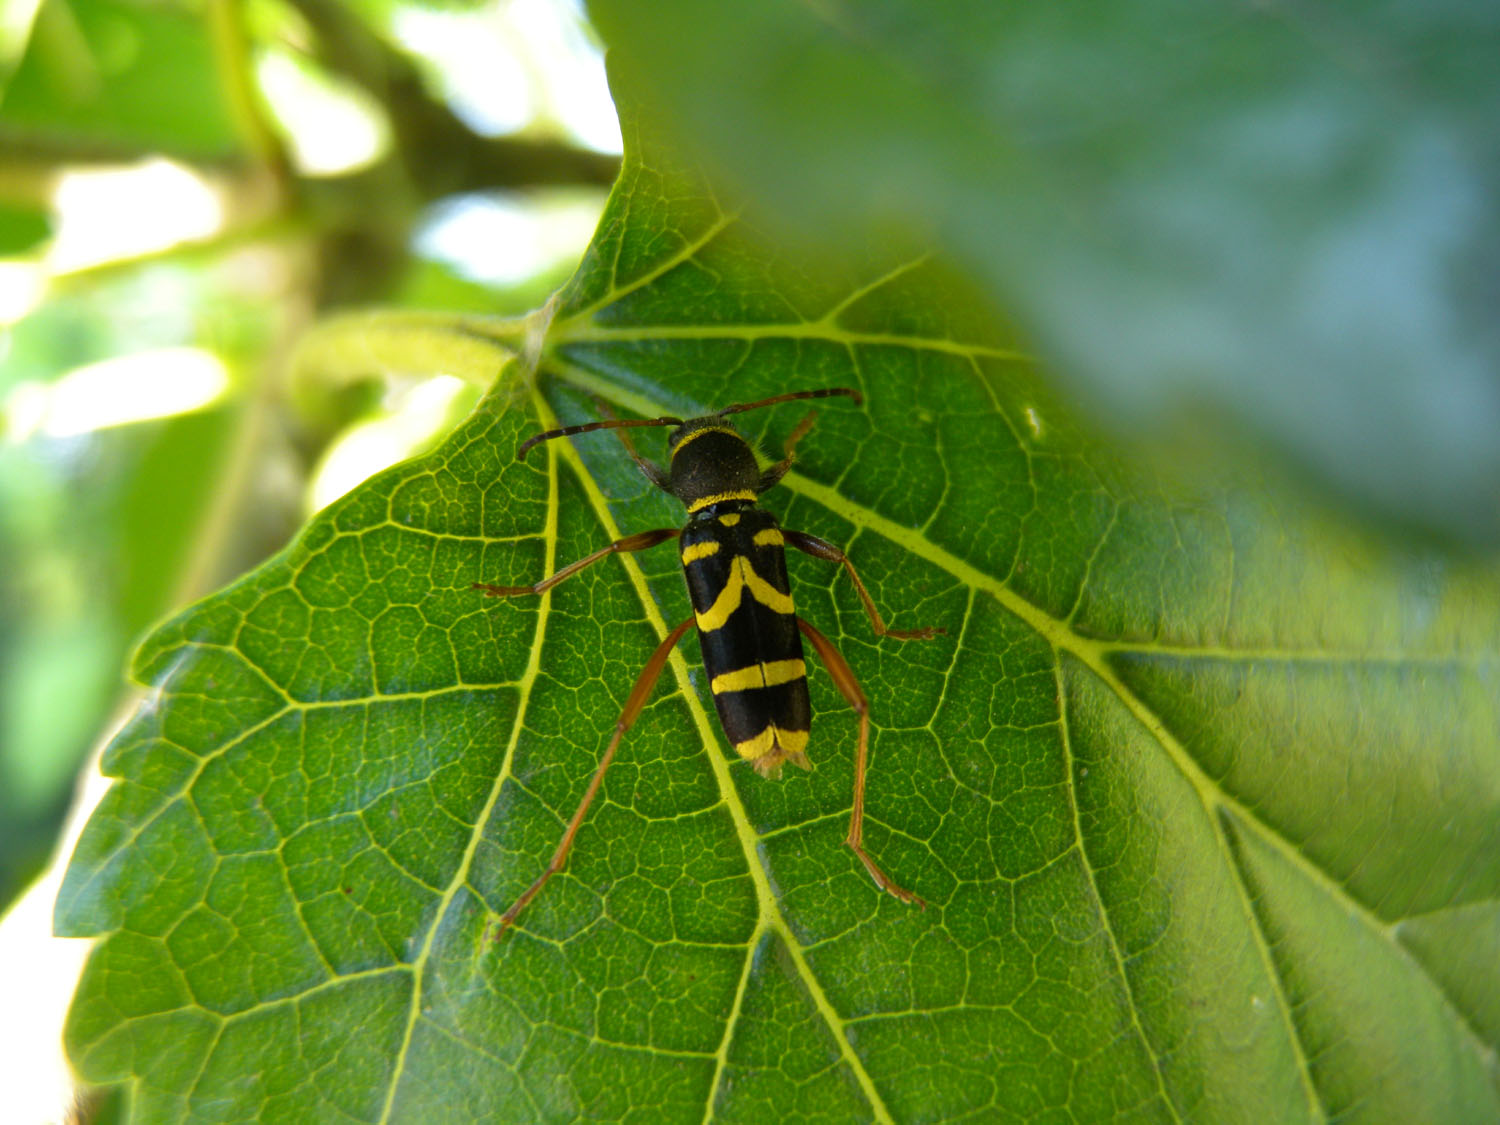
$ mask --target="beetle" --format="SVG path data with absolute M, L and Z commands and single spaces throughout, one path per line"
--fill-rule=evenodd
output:
M 656 528 L 621 538 L 529 586 L 472 585 L 490 597 L 538 595 L 610 554 L 642 551 L 676 538 L 694 615 L 672 629 L 647 661 L 625 703 L 603 756 L 546 869 L 500 918 L 496 940 L 563 864 L 620 742 L 641 712 L 675 646 L 691 624 L 697 627 L 702 658 L 722 728 L 738 754 L 765 777 L 778 777 L 784 763 L 811 769 L 806 751 L 812 721 L 802 639 L 810 643 L 859 719 L 851 819 L 846 841 L 879 887 L 902 901 L 926 907 L 920 898 L 888 877 L 862 846 L 863 812 L 870 721 L 868 703 L 852 670 L 834 644 L 795 612 L 785 561 L 786 545 L 842 566 L 849 575 L 876 635 L 904 640 L 931 639 L 942 628 L 888 629 L 848 556 L 837 545 L 807 533 L 783 528 L 772 514 L 756 506 L 759 496 L 779 483 L 794 464 L 796 446 L 811 428 L 817 414 L 811 411 L 788 436 L 781 460 L 762 470 L 751 445 L 727 422 L 728 416 L 793 400 L 846 396 L 860 405 L 863 396 L 850 387 L 794 391 L 753 402 L 736 404 L 698 418 L 611 419 L 549 430 L 532 436 L 517 449 L 517 461 L 540 442 L 612 428 L 648 482 L 684 503 L 689 518 L 682 528 Z M 667 470 L 642 457 L 624 432 L 627 428 L 669 426 Z

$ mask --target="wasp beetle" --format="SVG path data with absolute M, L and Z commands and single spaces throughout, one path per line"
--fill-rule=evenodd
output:
M 837 545 L 807 533 L 782 528 L 775 517 L 757 506 L 758 496 L 779 483 L 793 465 L 795 446 L 811 427 L 816 413 L 809 413 L 787 438 L 782 460 L 762 470 L 751 446 L 726 419 L 731 415 L 792 400 L 846 395 L 859 404 L 863 397 L 852 388 L 824 388 L 783 394 L 755 402 L 732 405 L 699 418 L 613 419 L 549 430 L 527 440 L 516 450 L 519 461 L 538 443 L 596 430 L 615 429 L 646 480 L 684 503 L 689 519 L 683 528 L 659 528 L 624 537 L 528 586 L 473 585 L 494 598 L 539 594 L 610 554 L 640 551 L 676 538 L 694 615 L 672 629 L 647 662 L 626 701 L 604 754 L 545 871 L 500 918 L 497 939 L 564 863 L 573 840 L 621 740 L 641 712 L 673 649 L 690 625 L 696 624 L 703 662 L 723 730 L 736 751 L 763 776 L 776 777 L 785 763 L 811 769 L 806 753 L 811 720 L 802 637 L 808 640 L 858 717 L 852 815 L 846 840 L 879 887 L 907 903 L 926 904 L 888 877 L 862 847 L 863 808 L 870 721 L 867 701 L 848 663 L 825 635 L 796 615 L 786 570 L 785 545 L 844 566 L 877 635 L 905 640 L 931 638 L 943 629 L 888 630 L 849 558 Z M 623 431 L 630 427 L 675 426 L 668 438 L 669 464 L 666 470 L 639 455 Z

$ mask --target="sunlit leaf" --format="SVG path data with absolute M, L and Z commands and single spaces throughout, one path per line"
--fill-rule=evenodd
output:
M 101 935 L 72 1011 L 68 1043 L 87 1079 L 132 1082 L 141 1120 L 943 1120 L 1488 1120 L 1498 1115 L 1500 860 L 1496 574 L 1372 542 L 1274 488 L 1226 480 L 1171 492 L 1078 427 L 1010 339 L 929 259 L 804 264 L 778 251 L 627 122 L 628 164 L 579 273 L 524 342 L 516 325 L 454 320 L 433 369 L 472 365 L 476 346 L 537 355 L 505 366 L 483 404 L 438 450 L 369 481 L 316 518 L 289 552 L 158 630 L 136 660 L 149 694 L 104 761 L 118 782 L 81 841 L 57 909 L 60 932 Z M 791 388 L 856 385 L 865 404 L 826 403 L 790 477 L 764 501 L 788 524 L 845 544 L 888 621 L 948 628 L 926 644 L 876 640 L 847 580 L 823 562 L 790 559 L 799 611 L 841 645 L 871 701 L 875 732 L 865 841 L 889 872 L 930 903 L 922 912 L 879 892 L 842 842 L 851 805 L 854 716 L 821 670 L 812 674 L 814 770 L 768 781 L 732 760 L 688 640 L 620 754 L 562 872 L 499 942 L 492 923 L 542 869 L 593 770 L 643 660 L 689 607 L 670 548 L 601 563 L 537 599 L 483 600 L 469 585 L 535 579 L 627 532 L 681 522 L 681 506 L 648 486 L 610 433 L 548 444 L 518 464 L 515 447 L 539 427 L 613 414 L 690 413 Z M 742 417 L 772 455 L 802 414 L 793 405 Z M 641 451 L 660 457 L 660 432 L 642 431 Z

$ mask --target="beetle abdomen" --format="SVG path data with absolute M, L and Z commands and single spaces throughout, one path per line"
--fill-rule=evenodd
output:
M 703 662 L 723 729 L 736 750 L 763 774 L 775 773 L 784 761 L 810 769 L 805 752 L 811 719 L 802 644 L 787 576 L 782 533 L 775 517 L 743 500 L 709 506 L 696 514 L 682 534 L 680 552 L 695 614 Z

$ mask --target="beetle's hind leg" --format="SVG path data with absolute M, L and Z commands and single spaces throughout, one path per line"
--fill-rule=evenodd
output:
M 553 874 L 562 869 L 576 834 L 611 762 L 621 740 L 637 719 L 656 684 L 673 648 L 694 620 L 690 618 L 676 627 L 660 644 L 647 662 L 628 697 L 607 748 L 585 793 L 567 826 L 563 836 L 543 873 L 511 906 L 502 916 L 494 934 L 494 940 L 498 941 L 505 931 L 526 906 L 540 891 Z
M 859 730 L 856 750 L 853 804 L 849 832 L 845 842 L 857 855 L 878 886 L 904 902 L 913 903 L 925 909 L 926 903 L 918 896 L 902 887 L 887 876 L 863 848 L 862 837 L 866 767 L 870 727 L 867 701 L 853 672 L 836 647 L 819 631 L 799 617 L 797 621 L 798 627 L 814 647 L 841 693 L 858 714 Z

